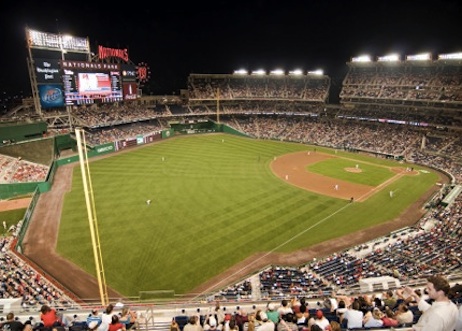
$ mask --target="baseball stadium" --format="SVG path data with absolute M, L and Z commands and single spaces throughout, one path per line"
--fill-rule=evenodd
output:
M 423 290 L 430 276 L 444 276 L 450 287 L 450 299 L 459 307 L 462 302 L 461 285 L 462 129 L 462 54 L 439 54 L 423 59 L 410 55 L 395 63 L 381 56 L 375 61 L 351 57 L 338 97 L 341 102 L 331 105 L 331 78 L 319 72 L 277 74 L 244 72 L 225 74 L 192 73 L 185 79 L 187 87 L 179 96 L 142 96 L 139 92 L 149 78 L 147 64 L 135 65 L 124 50 L 99 45 L 97 54 L 92 52 L 88 38 L 73 37 L 61 46 L 46 41 L 62 39 L 51 33 L 26 29 L 29 57 L 27 61 L 33 96 L 10 110 L 0 124 L 0 216 L 3 222 L 2 251 L 3 298 L 1 317 L 11 311 L 40 330 L 53 330 L 39 324 L 39 313 L 44 304 L 58 311 L 62 323 L 54 327 L 71 330 L 94 330 L 86 320 L 93 310 L 103 312 L 110 306 L 121 312 L 129 306 L 135 316 L 129 330 L 172 330 L 172 317 L 181 331 L 191 316 L 198 316 L 204 328 L 213 315 L 223 324 L 236 319 L 239 331 L 250 331 L 251 315 L 264 324 L 264 315 L 288 302 L 298 306 L 301 299 L 307 303 L 307 312 L 313 321 L 324 316 L 329 322 L 336 321 L 344 331 L 354 328 L 336 312 L 339 302 L 362 298 L 385 300 L 392 296 L 414 314 L 409 322 L 396 318 L 396 325 L 376 328 L 380 330 L 411 330 L 422 314 L 415 298 L 403 289 Z M 308 324 L 298 324 L 297 330 L 310 330 Z

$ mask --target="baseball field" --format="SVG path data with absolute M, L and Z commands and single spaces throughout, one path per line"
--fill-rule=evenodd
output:
M 109 286 L 125 296 L 138 296 L 143 291 L 173 291 L 178 294 L 194 292 L 199 295 L 213 289 L 207 285 L 209 280 L 217 278 L 212 287 L 225 287 L 227 283 L 255 272 L 268 263 L 290 264 L 295 261 L 300 264 L 311 258 L 312 253 L 303 255 L 304 249 L 314 247 L 362 230 L 376 227 L 403 216 L 406 210 L 435 188 L 440 178 L 439 174 L 429 169 L 374 157 L 294 143 L 252 139 L 221 134 L 210 134 L 174 138 L 96 160 L 91 160 L 89 165 L 106 280 Z M 71 188 L 64 195 L 56 249 L 58 254 L 79 266 L 90 274 L 96 275 L 80 167 L 74 165 Z M 278 259 L 273 256 L 297 256 L 296 260 L 290 258 Z M 319 250 L 318 259 L 326 252 Z

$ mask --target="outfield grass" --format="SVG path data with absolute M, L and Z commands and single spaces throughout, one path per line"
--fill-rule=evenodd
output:
M 394 218 L 438 180 L 434 172 L 414 176 L 406 176 L 391 184 L 390 189 L 396 191 L 396 199 L 389 199 L 388 189 L 378 193 L 363 203 L 350 204 L 346 201 L 312 193 L 290 185 L 276 177 L 270 170 L 269 164 L 275 156 L 315 148 L 301 144 L 259 140 L 219 134 L 215 135 L 199 135 L 175 138 L 91 162 L 90 167 L 106 278 L 108 285 L 128 296 L 136 296 L 140 291 L 173 290 L 177 293 L 185 293 L 254 253 L 265 251 L 289 252 Z M 90 273 L 95 274 L 95 269 L 81 176 L 79 167 L 74 167 L 72 192 L 66 193 L 57 248 L 59 253 L 82 267 Z M 378 182 L 367 173 L 380 172 L 384 169 L 368 163 L 398 166 L 397 162 L 371 158 L 339 151 L 337 155 L 359 160 L 361 167 L 371 166 L 365 173 L 374 186 Z M 316 147 L 318 151 L 334 154 L 332 150 Z M 149 206 L 145 203 L 147 199 L 153 200 Z M 347 205 L 341 212 L 331 215 Z

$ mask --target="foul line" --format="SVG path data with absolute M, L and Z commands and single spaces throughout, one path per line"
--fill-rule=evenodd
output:
M 362 202 L 362 201 L 366 200 L 369 196 L 371 196 L 377 192 L 380 191 L 384 188 L 397 180 L 403 176 L 405 175 L 403 173 L 399 173 L 379 185 L 375 187 L 368 192 L 358 198 L 357 200 Z
M 213 289 L 217 287 L 217 285 L 224 283 L 224 281 L 238 274 L 243 271 L 256 262 L 266 257 L 285 245 L 299 237 L 304 234 L 308 231 L 316 227 L 324 222 L 338 213 L 351 206 L 350 202 L 344 206 L 340 208 L 336 211 L 317 222 L 294 236 L 266 253 L 260 257 L 257 258 L 247 265 L 238 270 L 230 275 L 226 277 L 217 283 L 203 291 L 189 301 L 195 301 L 201 296 Z

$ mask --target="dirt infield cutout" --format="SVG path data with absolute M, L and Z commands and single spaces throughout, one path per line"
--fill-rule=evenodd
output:
M 321 194 L 337 198 L 349 200 L 352 198 L 358 202 L 364 201 L 371 196 L 384 188 L 404 175 L 417 175 L 418 171 L 407 171 L 400 167 L 394 167 L 390 168 L 395 174 L 393 177 L 376 187 L 362 184 L 357 184 L 310 172 L 306 170 L 306 166 L 332 158 L 340 158 L 336 156 L 317 152 L 315 153 L 298 152 L 280 156 L 273 160 L 270 166 L 273 172 L 280 178 L 297 187 Z M 359 168 L 351 167 L 353 168 L 345 168 L 345 171 L 357 173 L 363 171 Z

